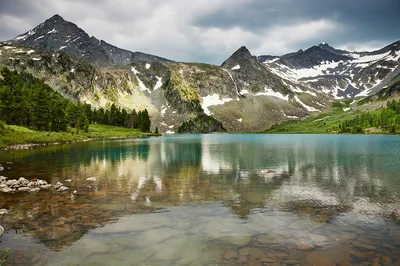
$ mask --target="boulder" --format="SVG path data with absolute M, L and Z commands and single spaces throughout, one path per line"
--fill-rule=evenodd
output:
M 41 189 L 49 189 L 53 186 L 51 184 L 48 184 L 40 186 Z
M 35 188 L 39 186 L 38 182 L 36 181 L 33 181 L 29 182 L 28 186 L 31 188 Z
M 8 187 L 6 187 L 1 190 L 1 191 L 5 193 L 10 193 L 15 191 L 16 190 Z
M 13 179 L 12 180 L 8 180 L 6 183 L 6 185 L 11 188 L 12 188 L 18 185 L 16 184 L 18 183 L 17 180 Z
M 65 186 L 62 186 L 59 188 L 58 189 L 59 192 L 63 192 L 69 190 L 69 188 Z
M 301 243 L 297 245 L 297 249 L 301 251 L 308 251 L 314 249 L 314 246 L 310 244 L 305 242 L 301 242 Z
M 28 186 L 29 182 L 29 180 L 28 180 L 23 177 L 21 177 L 17 182 L 17 183 L 20 187 L 24 187 Z
M 19 186 L 18 191 L 29 191 L 32 189 L 29 187 L 20 187 Z
M 40 191 L 40 188 L 36 187 L 31 189 L 30 188 L 29 192 L 36 192 Z
M 64 185 L 60 182 L 57 182 L 56 185 L 53 186 L 57 189 L 58 189 L 62 187 Z
M 38 180 L 37 183 L 39 187 L 47 185 L 47 182 L 44 180 Z

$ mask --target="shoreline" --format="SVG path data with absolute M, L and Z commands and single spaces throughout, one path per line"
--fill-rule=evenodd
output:
M 37 143 L 30 143 L 16 144 L 8 145 L 10 146 L 0 148 L 0 151 L 30 150 L 35 149 L 51 146 L 67 144 L 71 144 L 81 142 L 86 142 L 105 139 L 103 140 L 110 139 L 135 139 L 153 137 L 157 137 L 162 135 L 148 134 L 150 135 L 144 136 L 123 136 L 107 137 L 91 138 L 78 140 L 74 140 L 62 142 L 51 142 L 45 143 L 47 142 Z

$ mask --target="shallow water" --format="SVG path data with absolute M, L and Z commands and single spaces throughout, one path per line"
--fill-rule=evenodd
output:
M 26 151 L 0 151 L 0 163 L 9 168 L 2 175 L 12 178 L 24 177 L 43 179 L 54 184 L 59 181 L 70 187 L 70 192 L 62 193 L 53 190 L 30 193 L 0 194 L 0 207 L 9 210 L 8 214 L 0 215 L 0 224 L 7 229 L 1 240 L 0 248 L 9 248 L 12 253 L 4 265 L 272 265 L 400 265 L 400 138 L 395 136 L 309 135 L 226 135 L 181 135 L 158 138 L 85 142 Z M 95 177 L 97 181 L 87 181 L 87 177 Z M 72 190 L 77 190 L 78 195 L 71 195 Z

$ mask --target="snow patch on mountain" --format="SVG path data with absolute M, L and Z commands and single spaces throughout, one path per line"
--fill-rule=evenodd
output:
M 212 114 L 208 108 L 208 107 L 216 105 L 222 105 L 233 100 L 232 98 L 224 98 L 220 99 L 220 97 L 218 94 L 215 94 L 211 95 L 207 95 L 206 97 L 202 97 L 202 104 L 201 106 L 204 111 L 205 114 L 210 115 Z
M 240 65 L 237 65 L 233 67 L 232 66 L 231 70 L 236 70 L 240 69 Z
M 270 96 L 278 98 L 282 100 L 288 101 L 289 100 L 289 96 L 287 95 L 283 95 L 282 93 L 273 91 L 273 90 L 267 87 L 265 87 L 264 90 L 264 92 L 260 92 L 256 93 L 256 96 Z
M 296 101 L 304 107 L 307 111 L 312 112 L 319 112 L 319 110 L 318 110 L 313 107 L 309 106 L 305 104 L 299 99 L 297 95 L 294 97 Z
M 157 76 L 156 75 L 157 80 L 156 84 L 153 90 L 157 90 L 157 89 L 161 88 L 163 83 L 162 82 L 162 78 Z

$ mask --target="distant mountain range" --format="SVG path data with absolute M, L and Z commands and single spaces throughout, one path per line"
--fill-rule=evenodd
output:
M 326 43 L 322 43 L 304 50 L 280 56 L 272 56 L 264 55 L 258 57 L 258 60 L 266 65 L 274 73 L 284 79 L 313 88 L 331 95 L 336 99 L 351 98 L 370 95 L 380 90 L 390 82 L 392 78 L 400 72 L 399 62 L 400 54 L 400 41 L 397 41 L 379 50 L 366 52 L 353 52 L 336 49 Z
M 90 103 L 94 108 L 110 106 L 112 102 L 123 108 L 140 110 L 147 108 L 151 116 L 153 127 L 157 126 L 163 132 L 173 133 L 185 121 L 208 115 L 221 122 L 224 128 L 231 132 L 252 131 L 260 131 L 280 122 L 301 118 L 311 114 L 328 110 L 335 99 L 345 99 L 370 95 L 393 83 L 394 78 L 399 75 L 400 41 L 395 42 L 377 51 L 359 52 L 352 52 L 336 49 L 324 42 L 306 49 L 280 56 L 267 55 L 255 56 L 245 47 L 241 47 L 219 66 L 197 63 L 182 63 L 143 53 L 124 50 L 90 36 L 76 25 L 63 19 L 60 15 L 55 15 L 33 29 L 10 40 L 0 44 L 0 66 L 6 66 L 13 69 L 26 71 L 43 79 L 56 90 L 66 97 L 78 101 Z

